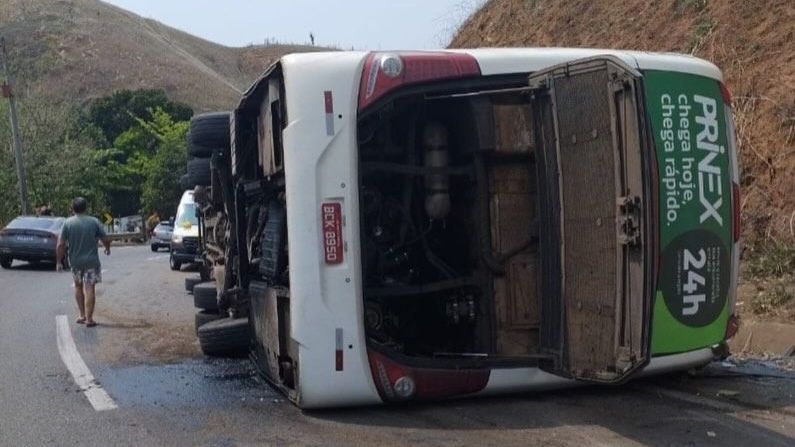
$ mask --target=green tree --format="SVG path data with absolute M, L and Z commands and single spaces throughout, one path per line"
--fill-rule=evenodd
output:
M 110 212 L 116 216 L 124 216 L 136 214 L 142 209 L 140 200 L 142 189 L 142 184 L 150 167 L 149 160 L 155 152 L 157 142 L 156 138 L 137 121 L 133 121 L 132 126 L 117 136 L 113 143 L 113 147 L 103 151 L 102 160 L 109 180 L 106 192 Z
M 157 89 L 141 89 L 139 90 L 120 90 L 111 95 L 97 99 L 90 104 L 88 114 L 89 120 L 101 130 L 107 142 L 114 142 L 123 133 L 129 129 L 135 127 L 136 119 L 142 119 L 146 121 L 153 119 L 152 111 L 160 109 L 178 121 L 188 121 L 194 112 L 190 107 L 182 103 L 169 100 L 164 91 Z
M 176 106 L 178 118 L 173 115 L 174 110 L 166 100 L 167 107 L 154 107 L 140 111 L 138 106 L 148 97 L 152 102 L 164 102 L 157 93 L 132 94 L 131 102 L 135 107 L 127 108 L 123 114 L 127 127 L 113 130 L 112 139 L 108 139 L 104 130 L 94 123 L 89 111 L 74 103 L 53 103 L 43 98 L 22 96 L 18 97 L 20 127 L 27 177 L 30 206 L 51 205 L 59 215 L 68 215 L 70 201 L 76 196 L 87 197 L 94 215 L 108 210 L 117 216 L 131 215 L 143 210 L 148 211 L 156 210 L 165 215 L 173 213 L 181 194 L 179 179 L 185 170 L 186 145 L 185 140 L 190 114 Z M 7 115 L 7 102 L 0 100 L 0 226 L 19 214 L 19 202 L 17 180 L 11 148 L 11 137 Z
M 99 155 L 92 150 L 98 145 L 96 140 L 98 133 L 92 125 L 81 125 L 82 110 L 75 104 L 65 103 L 51 103 L 41 98 L 18 97 L 18 111 L 30 206 L 51 205 L 58 214 L 66 215 L 72 198 L 79 195 L 87 198 L 96 212 L 104 208 L 105 196 L 102 188 L 106 185 Z M 4 224 L 20 213 L 17 178 L 11 148 L 11 134 L 7 118 L 7 103 L 0 100 L 0 145 L 4 150 L 0 151 L 0 224 Z
M 139 122 L 143 128 L 156 138 L 157 143 L 154 155 L 147 160 L 145 178 L 142 188 L 141 203 L 146 212 L 156 211 L 163 217 L 174 215 L 183 191 L 180 185 L 180 177 L 185 173 L 186 161 L 186 136 L 190 123 L 186 121 L 176 121 L 172 116 L 161 109 L 155 109 L 153 113 L 153 119 L 148 122 Z
M 0 125 L 0 228 L 4 225 L 19 212 L 19 201 L 16 176 L 10 141 L 10 133 L 6 132 L 5 127 Z M 0 103 L 0 115 L 4 115 L 8 112 L 2 107 L 6 104 Z M 0 121 L 1 125 L 4 122 Z
M 164 205 L 156 205 L 156 199 L 159 194 L 167 193 L 171 186 L 179 184 L 179 176 L 184 170 L 186 133 L 189 126 L 187 121 L 179 121 L 164 109 L 158 107 L 145 112 L 150 118 L 133 117 L 130 127 L 116 136 L 111 149 L 103 151 L 103 163 L 110 179 L 106 192 L 111 213 L 116 216 L 136 214 L 142 211 L 149 212 Z M 152 171 L 162 175 L 180 172 L 172 181 L 170 186 L 167 178 L 152 179 Z M 159 192 L 150 190 L 147 200 L 143 200 L 146 185 L 153 189 L 157 187 L 164 188 Z M 168 165 L 166 172 L 161 171 L 164 164 Z

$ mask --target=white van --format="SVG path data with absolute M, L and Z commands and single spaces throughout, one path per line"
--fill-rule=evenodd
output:
M 180 270 L 182 264 L 200 262 L 198 257 L 199 253 L 200 243 L 199 219 L 197 213 L 192 190 L 186 190 L 183 194 L 178 206 L 172 235 L 170 245 L 170 268 L 175 271 Z
M 234 284 L 227 283 L 221 311 L 249 316 L 253 357 L 264 376 L 302 408 L 372 404 L 549 389 L 584 382 L 617 384 L 636 376 L 691 368 L 711 361 L 714 348 L 737 330 L 733 314 L 738 264 L 739 212 L 738 170 L 729 95 L 717 66 L 686 55 L 590 49 L 531 48 L 393 52 L 344 52 L 297 54 L 282 57 L 247 91 L 231 118 L 231 139 L 224 206 L 232 227 L 225 266 L 234 266 Z

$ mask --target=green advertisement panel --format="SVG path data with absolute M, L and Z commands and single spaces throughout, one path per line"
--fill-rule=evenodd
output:
M 678 353 L 709 346 L 722 341 L 727 322 L 732 243 L 731 174 L 724 107 L 719 85 L 716 80 L 695 75 L 662 71 L 645 71 L 644 75 L 647 106 L 655 143 L 658 173 L 660 263 L 657 288 L 653 309 L 652 336 L 652 354 Z

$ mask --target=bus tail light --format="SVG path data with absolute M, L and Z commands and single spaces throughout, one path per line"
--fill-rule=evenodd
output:
M 735 314 L 731 314 L 728 320 L 724 337 L 724 340 L 728 340 L 734 337 L 737 333 L 739 329 L 739 321 Z
M 732 106 L 732 99 L 731 94 L 728 88 L 723 82 L 719 82 L 720 90 L 725 106 L 730 107 Z
M 370 53 L 365 61 L 359 91 L 359 110 L 364 109 L 389 92 L 399 87 L 419 83 L 438 80 L 480 76 L 480 68 L 475 58 L 469 54 L 441 51 L 427 52 L 406 52 L 392 53 L 376 52 Z
M 399 402 L 413 399 L 420 400 L 438 399 L 474 393 L 483 389 L 487 383 L 491 372 L 487 369 L 435 369 L 410 367 L 399 363 L 379 352 L 368 348 L 368 356 L 372 374 L 380 396 L 386 402 Z

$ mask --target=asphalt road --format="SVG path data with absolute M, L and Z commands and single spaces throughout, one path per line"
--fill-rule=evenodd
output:
M 183 291 L 183 277 L 196 273 L 169 271 L 166 253 L 154 254 L 146 247 L 117 247 L 109 258 L 103 256 L 104 282 L 99 288 L 97 320 L 101 325 L 92 329 L 75 325 L 70 274 L 53 272 L 49 267 L 18 263 L 10 270 L 0 271 L 0 446 L 65 445 L 208 445 L 212 446 L 271 445 L 332 446 L 337 445 L 463 445 L 494 446 L 531 445 L 742 445 L 795 446 L 795 379 L 763 377 L 693 377 L 682 375 L 635 382 L 619 388 L 587 387 L 559 392 L 406 406 L 301 412 L 256 376 L 247 360 L 206 360 L 200 355 L 193 331 L 193 302 Z M 61 358 L 56 340 L 56 316 L 67 314 L 77 349 L 97 380 L 119 408 L 96 412 L 76 384 Z

